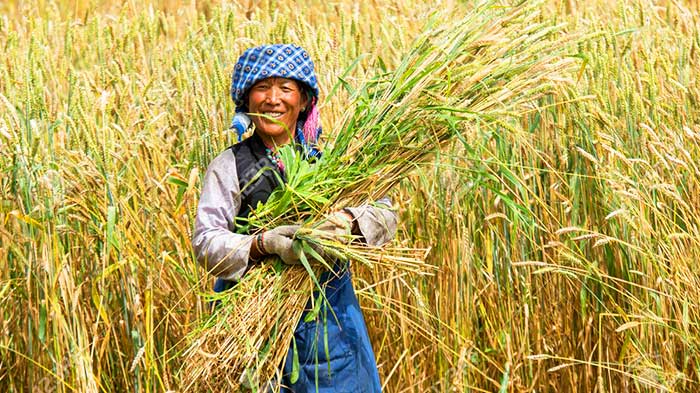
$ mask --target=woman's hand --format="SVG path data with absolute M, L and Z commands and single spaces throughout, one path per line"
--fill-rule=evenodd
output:
M 261 233 L 256 236 L 251 248 L 251 259 L 257 259 L 263 256 L 273 254 L 278 255 L 282 260 L 286 264 L 292 265 L 300 263 L 298 254 L 293 249 L 293 238 L 300 226 L 298 225 L 284 225 L 265 232 Z
M 324 237 L 343 243 L 349 243 L 353 238 L 355 223 L 353 215 L 345 210 L 339 210 L 327 216 L 314 230 L 322 231 Z

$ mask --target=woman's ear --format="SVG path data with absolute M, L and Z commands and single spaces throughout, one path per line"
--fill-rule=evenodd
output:
M 309 90 L 304 83 L 295 80 L 299 89 L 302 94 L 301 101 L 301 113 L 306 112 L 306 111 L 309 107 L 311 103 L 311 95 Z
M 310 95 L 307 89 L 303 89 L 302 111 L 302 112 L 306 112 L 307 109 L 310 105 L 311 104 L 310 99 Z

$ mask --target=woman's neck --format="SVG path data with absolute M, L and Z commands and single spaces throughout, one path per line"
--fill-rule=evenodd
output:
M 272 150 L 276 150 L 276 148 L 283 146 L 291 142 L 291 138 L 286 134 L 281 135 L 275 138 L 259 133 L 259 136 L 266 147 Z

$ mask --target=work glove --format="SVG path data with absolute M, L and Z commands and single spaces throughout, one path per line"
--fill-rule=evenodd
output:
M 391 204 L 388 198 L 383 198 L 372 205 L 366 204 L 356 207 L 351 207 L 344 209 L 352 214 L 355 219 L 356 228 L 352 231 L 355 235 L 361 235 L 361 241 L 371 246 L 380 246 L 390 241 L 395 236 L 397 225 L 397 214 L 390 208 Z
M 353 216 L 349 212 L 342 210 L 330 214 L 313 229 L 320 232 L 320 236 L 327 239 L 337 241 L 344 244 L 349 243 L 353 238 Z
M 293 249 L 293 237 L 299 228 L 299 225 L 283 225 L 262 233 L 255 239 L 258 243 L 258 248 L 265 254 L 274 254 L 279 256 L 285 264 L 293 265 L 300 263 L 298 254 Z

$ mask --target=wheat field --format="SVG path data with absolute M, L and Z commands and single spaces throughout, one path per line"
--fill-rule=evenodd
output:
M 528 24 L 519 27 L 523 34 L 560 50 L 570 66 L 547 92 L 535 96 L 524 109 L 487 123 L 459 124 L 470 138 L 455 138 L 390 192 L 401 218 L 394 246 L 426 249 L 430 275 L 356 265 L 355 283 L 371 337 L 385 392 L 691 392 L 700 391 L 700 66 L 700 5 L 696 0 L 576 1 L 543 0 L 534 4 L 538 26 L 550 26 L 558 34 L 542 34 Z M 0 186 L 0 392 L 184 391 L 185 351 L 210 313 L 208 302 L 213 280 L 195 261 L 190 240 L 201 179 L 209 161 L 235 140 L 226 129 L 235 108 L 227 93 L 233 64 L 245 48 L 268 42 L 294 42 L 306 48 L 315 60 L 321 91 L 321 116 L 327 141 L 332 139 L 356 89 L 372 77 L 396 70 L 417 36 L 437 25 L 457 23 L 480 2 L 402 0 L 281 2 L 272 0 L 194 1 L 9 0 L 0 6 Z M 517 1 L 492 2 L 489 13 L 524 5 Z

